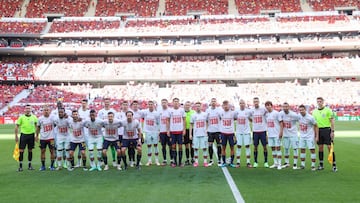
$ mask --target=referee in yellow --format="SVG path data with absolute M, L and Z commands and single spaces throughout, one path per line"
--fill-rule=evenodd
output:
M 38 121 L 37 117 L 31 113 L 31 107 L 28 103 L 25 107 L 25 114 L 21 115 L 18 119 L 16 123 L 15 130 L 15 141 L 18 142 L 19 140 L 18 134 L 20 129 L 20 137 L 19 150 L 20 154 L 19 159 L 19 166 L 18 170 L 19 172 L 23 171 L 23 166 L 22 166 L 24 151 L 25 148 L 28 147 L 28 169 L 30 170 L 34 170 L 34 169 L 31 164 L 32 158 L 32 150 L 34 147 L 35 141 L 34 137 L 36 129 L 36 125 Z
M 314 110 L 312 114 L 319 128 L 319 135 L 317 140 L 316 141 L 319 147 L 319 159 L 320 163 L 318 167 L 318 170 L 323 170 L 324 168 L 324 144 L 326 144 L 328 148 L 328 149 L 330 153 L 331 142 L 333 141 L 334 137 L 335 128 L 334 123 L 334 118 L 332 110 L 324 105 L 324 100 L 322 97 L 318 97 L 317 102 L 318 108 Z M 332 169 L 335 173 L 337 170 L 335 159 L 335 155 L 333 158 L 333 167 Z

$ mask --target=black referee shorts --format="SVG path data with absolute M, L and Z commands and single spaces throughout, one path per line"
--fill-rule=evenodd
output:
M 319 128 L 319 139 L 317 143 L 319 145 L 324 145 L 322 144 L 330 145 L 331 143 L 331 135 L 330 137 L 331 132 L 331 128 Z
M 35 144 L 34 132 L 33 134 L 25 134 L 21 133 L 20 138 L 19 149 L 23 149 L 22 150 L 26 148 L 27 145 L 28 149 L 33 149 Z

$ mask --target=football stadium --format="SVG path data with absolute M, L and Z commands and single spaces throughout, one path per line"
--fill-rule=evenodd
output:
M 360 202 L 360 165 L 356 155 L 360 145 L 360 0 L 353 0 L 0 0 L 0 175 L 1 179 L 0 202 L 147 202 L 212 202 Z

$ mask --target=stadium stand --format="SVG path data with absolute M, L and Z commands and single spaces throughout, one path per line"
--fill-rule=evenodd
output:
M 21 91 L 25 89 L 25 86 L 23 85 L 0 85 L 0 109 L 4 107 L 10 103 L 16 95 L 20 93 Z
M 120 19 L 100 19 L 93 20 L 79 19 L 75 18 L 77 19 L 72 19 L 66 20 L 68 19 L 55 20 L 51 26 L 49 33 L 59 33 L 80 32 L 91 32 L 95 31 L 100 32 L 113 32 L 118 29 L 119 29 L 120 25 Z
M 30 59 L 28 58 L 6 59 L 5 57 L 5 59 L 1 61 L 0 68 L 0 73 L 1 77 L 6 79 L 16 78 L 21 79 L 19 78 L 24 78 L 33 79 L 34 77 L 34 73 L 33 66 L 37 64 L 36 63 L 32 63 Z
M 331 11 L 335 10 L 336 7 L 344 7 L 342 8 L 351 7 L 355 7 L 359 9 L 360 9 L 360 1 L 358 0 L 318 0 L 307 0 L 307 1 L 311 6 L 314 11 Z
M 166 8 L 165 15 L 172 16 L 182 16 L 186 15 L 190 13 L 202 13 L 208 15 L 220 15 L 227 14 L 228 12 L 228 0 L 210 0 L 206 1 L 196 0 L 166 0 Z
M 51 0 L 43 0 L 39 1 L 35 0 L 30 0 L 29 5 L 28 3 L 26 17 L 29 18 L 34 18 L 45 17 L 45 14 L 62 14 L 65 16 L 84 16 L 88 9 L 90 2 L 90 0 L 78 0 L 74 1 L 68 0 L 59 0 L 55 1 Z
M 15 13 L 21 9 L 21 6 L 23 2 L 23 0 L 2 0 L 0 6 L 0 17 L 14 17 Z
M 24 19 L 6 19 L 2 18 L 4 19 L 0 19 L 0 32 L 3 34 L 39 34 L 43 31 L 45 27 L 47 22 L 46 19 L 38 19 L 34 20 Z
M 141 1 L 135 0 L 98 0 L 98 2 L 96 6 L 96 16 L 114 16 L 119 13 L 134 15 L 136 16 L 149 17 L 155 16 L 159 5 L 159 0 L 145 0 Z
M 289 0 L 285 1 L 271 0 L 235 0 L 236 5 L 240 14 L 260 14 L 260 11 L 273 10 L 277 10 L 283 12 L 301 12 L 300 0 Z

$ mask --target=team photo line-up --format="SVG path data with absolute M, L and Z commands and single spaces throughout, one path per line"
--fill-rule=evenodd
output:
M 82 167 L 84 171 L 94 171 L 109 170 L 107 151 L 110 147 L 112 158 L 112 165 L 118 170 L 124 170 L 128 169 L 126 150 L 128 155 L 130 167 L 141 169 L 142 145 L 146 143 L 148 160 L 146 166 L 152 165 L 153 153 L 155 157 L 155 165 L 167 166 L 167 148 L 169 148 L 170 167 L 183 167 L 187 165 L 199 166 L 199 151 L 202 150 L 203 160 L 203 167 L 214 165 L 214 152 L 217 151 L 217 165 L 221 167 L 240 167 L 241 148 L 245 147 L 246 162 L 245 166 L 249 168 L 258 168 L 259 143 L 263 146 L 264 162 L 264 168 L 274 168 L 279 170 L 290 167 L 290 148 L 293 152 L 293 169 L 305 169 L 306 148 L 310 150 L 311 164 L 311 170 L 324 170 L 324 144 L 329 150 L 334 138 L 334 120 L 332 110 L 325 106 L 323 97 L 317 97 L 317 108 L 313 110 L 312 115 L 308 113 L 304 104 L 298 107 L 299 113 L 292 112 L 288 103 L 283 103 L 281 112 L 275 110 L 271 101 L 266 101 L 264 107 L 260 106 L 259 97 L 253 97 L 253 108 L 247 108 L 244 100 L 239 101 L 239 109 L 233 111 L 228 101 L 224 100 L 219 108 L 216 98 L 212 98 L 210 107 L 203 112 L 201 102 L 196 102 L 192 111 L 192 102 L 186 102 L 182 108 L 178 98 L 173 98 L 171 109 L 166 99 L 161 99 L 161 105 L 158 109 L 153 101 L 149 101 L 147 109 L 139 110 L 137 101 L 132 101 L 130 110 L 128 101 L 122 102 L 120 112 L 116 112 L 110 105 L 110 99 L 104 98 L 104 108 L 97 112 L 87 108 L 87 99 L 81 100 L 81 107 L 76 110 L 65 109 L 61 102 L 57 102 L 57 109 L 51 111 L 50 106 L 44 105 L 42 109 L 43 115 L 38 118 L 33 114 L 30 105 L 26 105 L 24 114 L 18 117 L 15 128 L 15 141 L 19 143 L 19 172 L 23 171 L 24 149 L 28 148 L 28 169 L 33 171 L 32 162 L 32 150 L 35 146 L 35 142 L 39 142 L 41 151 L 41 171 L 46 170 L 45 163 L 45 152 L 49 148 L 51 164 L 49 170 L 60 170 L 65 167 L 70 171 L 77 167 Z M 269 166 L 267 144 L 271 148 L 273 161 L 273 165 Z M 319 164 L 316 168 L 315 142 L 318 144 L 318 154 Z M 163 161 L 159 162 L 158 142 L 160 143 Z M 335 157 L 333 154 L 332 171 L 337 172 Z M 251 145 L 253 143 L 253 165 L 250 161 Z M 230 146 L 230 157 L 226 159 L 226 146 Z M 183 164 L 183 145 L 185 146 L 186 158 Z M 90 169 L 86 166 L 87 154 L 90 160 Z M 300 164 L 298 166 L 299 150 L 300 148 Z M 76 147 L 80 150 L 75 154 Z M 74 164 L 77 155 L 77 165 Z

